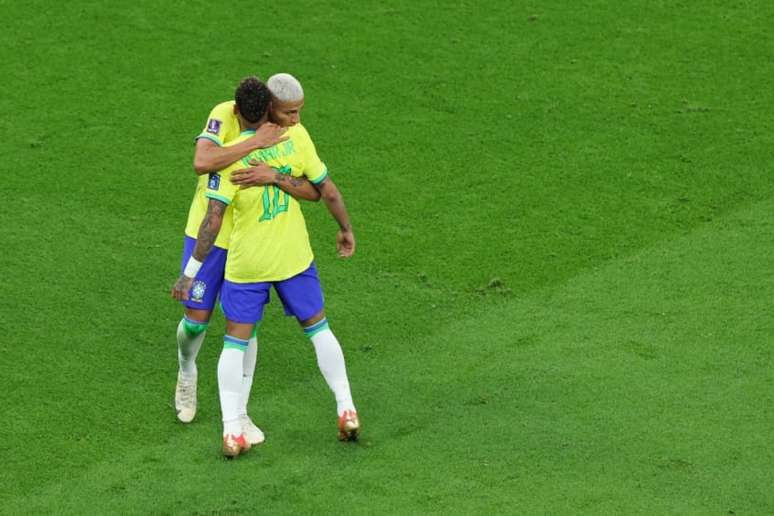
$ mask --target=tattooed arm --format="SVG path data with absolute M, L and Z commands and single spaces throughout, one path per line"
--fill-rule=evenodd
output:
M 207 212 L 199 230 L 195 247 L 192 254 L 192 258 L 200 263 L 204 262 L 210 252 L 219 233 L 222 223 L 223 215 L 226 209 L 227 205 L 220 201 L 210 198 Z M 189 276 L 183 272 L 173 286 L 171 294 L 174 299 L 181 300 L 188 300 L 190 291 L 195 273 Z
M 193 256 L 198 260 L 203 262 L 210 252 L 219 233 L 222 224 L 223 216 L 227 207 L 224 202 L 214 199 L 209 199 L 208 209 L 204 219 L 199 229 L 196 245 L 193 251 Z
M 295 177 L 285 174 L 277 173 L 275 175 L 275 184 L 281 189 L 296 198 L 315 202 L 320 200 L 321 195 L 317 188 L 305 177 Z
M 265 123 L 257 130 L 256 134 L 234 145 L 221 146 L 205 138 L 200 138 L 196 142 L 193 167 L 197 175 L 200 175 L 221 170 L 230 164 L 240 159 L 258 148 L 267 148 L 288 139 L 285 133 L 287 129 L 271 123 Z
M 320 192 L 316 189 L 314 185 L 305 178 L 299 177 L 293 177 L 288 174 L 282 174 L 275 169 L 262 162 L 251 160 L 250 163 L 251 167 L 235 171 L 231 175 L 231 182 L 243 188 L 255 186 L 273 185 L 278 187 L 298 200 L 318 201 L 321 197 Z

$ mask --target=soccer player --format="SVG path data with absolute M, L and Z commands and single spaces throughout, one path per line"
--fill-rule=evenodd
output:
M 253 76 L 241 81 L 235 92 L 235 100 L 221 103 L 213 108 L 202 132 L 196 139 L 194 169 L 200 175 L 195 195 L 190 208 L 186 227 L 182 266 L 189 261 L 198 231 L 207 211 L 207 200 L 204 195 L 210 178 L 203 173 L 219 170 L 257 149 L 270 147 L 288 138 L 283 135 L 286 130 L 278 125 L 265 123 L 270 96 L 266 86 Z M 222 234 L 214 243 L 214 250 L 193 279 L 193 295 L 184 303 L 185 313 L 178 326 L 177 335 L 179 367 L 175 401 L 178 420 L 187 423 L 193 420 L 197 405 L 197 378 L 196 357 L 202 344 L 215 302 L 222 284 L 231 223 L 231 212 L 226 210 Z M 246 353 L 240 415 L 245 434 L 254 445 L 264 441 L 263 433 L 250 419 L 246 411 L 257 354 L 257 340 L 253 334 Z M 279 185 L 288 193 L 309 200 L 319 200 L 320 194 L 307 180 Z M 263 163 L 253 167 L 250 181 L 243 182 L 244 187 L 264 183 L 281 175 Z M 245 130 L 250 136 L 239 138 Z
M 249 339 L 255 327 L 261 320 L 273 286 L 284 306 L 286 314 L 295 316 L 314 346 L 319 367 L 336 400 L 338 420 L 338 436 L 340 440 L 354 440 L 359 436 L 360 424 L 352 398 L 342 349 L 326 320 L 322 292 L 302 212 L 298 201 L 275 186 L 239 189 L 242 173 L 235 173 L 235 183 L 229 179 L 239 168 L 253 159 L 269 164 L 286 176 L 278 184 L 295 182 L 304 176 L 315 185 L 340 228 L 336 239 L 339 256 L 350 257 L 355 251 L 355 238 L 343 199 L 319 157 L 306 129 L 299 123 L 304 97 L 300 83 L 289 74 L 279 74 L 269 79 L 268 84 L 272 94 L 272 119 L 288 127 L 289 139 L 269 149 L 255 151 L 210 179 L 206 195 L 209 199 L 207 215 L 200 228 L 193 255 L 193 267 L 208 258 L 219 232 L 227 205 L 233 207 L 233 225 L 222 293 L 222 305 L 228 323 L 218 367 L 218 379 L 223 419 L 223 454 L 232 457 L 251 447 L 240 423 L 241 376 Z M 189 275 L 183 275 L 175 286 L 177 295 L 185 299 L 193 283 Z

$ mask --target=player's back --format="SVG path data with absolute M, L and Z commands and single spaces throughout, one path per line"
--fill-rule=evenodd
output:
M 313 259 L 313 255 L 300 203 L 277 186 L 270 185 L 239 190 L 229 183 L 230 173 L 246 166 L 251 159 L 261 160 L 281 173 L 298 177 L 305 176 L 314 183 L 322 182 L 328 171 L 317 155 L 308 133 L 301 125 L 291 126 L 287 132 L 288 140 L 266 149 L 259 149 L 224 170 L 218 186 L 207 190 L 207 196 L 232 203 L 234 224 L 230 244 L 230 254 L 226 269 L 226 278 L 235 282 L 280 281 L 307 269 Z

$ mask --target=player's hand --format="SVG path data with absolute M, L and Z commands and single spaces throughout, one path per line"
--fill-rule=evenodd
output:
M 287 128 L 278 125 L 270 122 L 266 122 L 260 126 L 255 135 L 250 138 L 256 146 L 256 148 L 267 148 L 277 144 L 288 139 L 288 136 L 285 135 Z
M 336 239 L 336 244 L 339 258 L 349 258 L 354 254 L 356 245 L 354 233 L 350 230 L 339 230 Z
M 174 299 L 181 301 L 187 301 L 189 298 L 189 293 L 193 283 L 193 279 L 181 274 L 181 275 L 175 283 L 172 288 L 171 295 Z
M 249 161 L 251 167 L 235 171 L 231 175 L 231 182 L 236 185 L 242 188 L 246 188 L 254 186 L 261 186 L 276 183 L 276 171 L 265 163 L 254 160 Z

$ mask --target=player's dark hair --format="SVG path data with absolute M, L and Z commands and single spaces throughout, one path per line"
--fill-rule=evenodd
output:
M 266 85 L 256 77 L 252 76 L 242 80 L 236 90 L 235 95 L 235 101 L 239 112 L 249 123 L 255 123 L 259 121 L 267 111 L 271 96 L 269 91 Z

